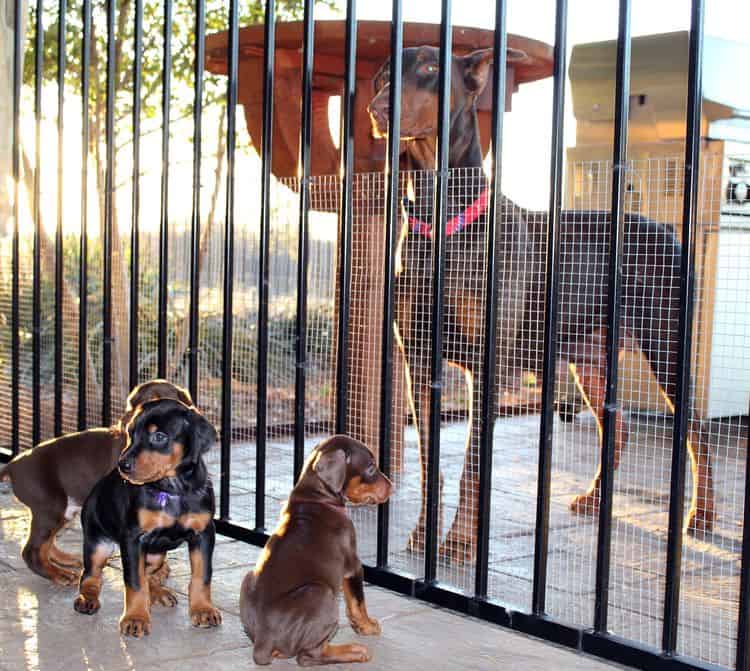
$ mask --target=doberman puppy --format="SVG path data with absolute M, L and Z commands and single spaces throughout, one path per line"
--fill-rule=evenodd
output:
M 97 428 L 65 435 L 42 443 L 35 448 L 19 455 L 0 471 L 0 479 L 10 478 L 16 498 L 30 508 L 31 520 L 29 534 L 22 552 L 23 559 L 32 571 L 61 585 L 71 585 L 77 582 L 81 564 L 79 559 L 59 549 L 55 542 L 57 533 L 75 516 L 96 483 L 114 468 L 126 442 L 124 427 L 141 404 L 157 398 L 174 398 L 193 405 L 189 392 L 165 380 L 155 379 L 136 386 L 128 396 L 124 414 L 115 426 L 108 428 Z M 159 576 L 166 579 L 167 565 Z
M 476 100 L 487 84 L 493 50 L 479 50 L 462 57 L 452 57 L 448 205 L 446 226 L 443 355 L 448 362 L 464 369 L 470 391 L 469 426 L 457 514 L 440 551 L 457 562 L 472 560 L 475 551 L 479 457 L 481 379 L 485 275 L 486 220 L 488 185 L 483 173 Z M 400 249 L 402 269 L 396 281 L 396 336 L 406 361 L 411 391 L 412 410 L 418 430 L 423 483 L 422 511 L 410 539 L 410 549 L 420 551 L 424 549 L 426 449 L 428 438 L 431 265 L 438 82 L 438 49 L 426 46 L 404 49 L 402 74 L 401 163 L 405 169 L 432 172 L 411 173 L 414 200 L 404 206 L 405 223 Z M 566 275 L 559 285 L 559 358 L 569 363 L 579 388 L 601 427 L 604 413 L 607 278 L 611 216 L 609 212 L 563 211 L 560 228 L 560 267 Z M 624 332 L 640 347 L 662 388 L 666 403 L 673 409 L 679 338 L 675 308 L 679 305 L 680 245 L 670 228 L 635 215 L 627 215 L 624 230 L 622 309 Z M 546 251 L 546 229 L 533 222 L 546 220 L 545 214 L 527 212 L 502 196 L 498 203 L 497 290 L 498 301 L 496 381 L 507 385 L 520 360 L 526 368 L 541 373 Z M 689 449 L 693 471 L 693 500 L 686 527 L 691 531 L 710 531 L 714 515 L 712 472 L 707 448 L 700 439 L 699 423 L 692 422 Z M 385 63 L 374 79 L 375 95 L 369 105 L 374 137 L 387 137 L 390 62 Z M 576 513 L 592 514 L 599 508 L 600 468 L 588 491 L 571 502 Z M 620 412 L 616 414 L 615 463 L 627 436 Z M 525 54 L 509 49 L 508 60 L 523 59 Z
M 358 556 L 354 525 L 346 513 L 345 502 L 357 504 L 381 504 L 389 498 L 392 484 L 378 469 L 372 454 L 362 443 L 344 435 L 336 435 L 319 444 L 312 452 L 282 512 L 280 522 L 267 543 L 253 571 L 244 578 L 240 596 L 240 612 L 243 625 L 254 645 L 253 656 L 256 664 L 267 665 L 274 658 L 295 658 L 301 666 L 350 662 L 365 662 L 371 658 L 366 646 L 358 644 L 334 645 L 330 643 L 338 628 L 338 595 L 343 586 L 348 618 L 354 630 L 361 635 L 379 635 L 380 624 L 368 615 L 364 599 L 362 566 Z
M 176 400 L 164 399 L 140 405 L 127 425 L 127 444 L 114 470 L 97 484 L 85 502 L 81 515 L 84 537 L 83 548 L 84 568 L 74 606 L 79 613 L 92 614 L 99 610 L 103 567 L 116 548 L 120 549 L 125 587 L 125 609 L 120 621 L 121 634 L 137 637 L 151 633 L 150 604 L 155 601 L 169 605 L 174 605 L 174 598 L 170 591 L 150 580 L 150 576 L 162 566 L 166 552 L 187 541 L 190 553 L 191 577 L 189 592 L 189 611 L 192 625 L 203 627 L 218 626 L 221 621 L 221 614 L 211 603 L 210 587 L 215 533 L 213 519 L 215 507 L 213 488 L 202 456 L 218 441 L 215 429 L 196 409 Z

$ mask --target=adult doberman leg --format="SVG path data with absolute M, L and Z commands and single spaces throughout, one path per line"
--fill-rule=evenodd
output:
M 163 585 L 163 577 L 164 573 L 163 568 L 166 564 L 166 553 L 162 554 L 147 554 L 145 557 L 146 573 L 149 584 L 149 589 L 150 605 L 158 604 L 168 608 L 174 607 L 178 601 L 176 593 Z
M 596 419 L 599 446 L 603 437 L 603 425 L 606 373 L 604 368 L 593 364 L 574 364 L 569 365 L 577 387 L 585 403 Z M 577 514 L 592 515 L 598 513 L 600 501 L 602 465 L 600 461 L 595 475 L 586 493 L 575 497 L 570 505 L 571 510 Z M 614 469 L 619 466 L 622 447 L 627 439 L 627 432 L 620 410 L 615 415 L 616 428 L 615 433 L 614 456 Z
M 464 371 L 469 395 L 468 426 L 462 474 L 460 481 L 458 506 L 452 525 L 440 549 L 440 555 L 455 563 L 464 563 L 471 562 L 475 556 L 478 515 L 479 469 L 479 457 L 481 430 L 481 401 L 479 376 L 468 369 Z M 494 424 L 494 413 L 490 421 Z
M 418 364 L 413 366 L 409 364 L 407 374 L 409 381 L 408 395 L 415 423 L 417 427 L 419 455 L 420 459 L 420 485 L 421 497 L 420 510 L 417 523 L 408 538 L 407 551 L 420 553 L 424 552 L 426 540 L 426 522 L 428 467 L 429 425 L 430 397 L 428 378 L 429 374 L 423 365 Z M 443 479 L 441 474 L 439 484 L 439 507 L 438 534 L 442 528 L 442 499 Z
M 690 418 L 688 426 L 688 434 L 686 446 L 690 460 L 692 481 L 691 505 L 685 524 L 685 531 L 692 534 L 699 534 L 708 532 L 712 530 L 715 517 L 713 480 L 708 437 L 702 422 L 694 418 Z M 665 391 L 660 389 L 662 396 L 671 413 L 674 414 L 674 405 L 672 400 Z
M 692 407 L 689 407 L 688 437 L 686 443 L 691 465 L 692 485 L 691 505 L 684 529 L 690 533 L 703 533 L 712 530 L 715 516 L 713 479 L 708 437 L 702 422 L 692 414 Z M 659 384 L 662 397 L 669 410 L 673 415 L 675 407 L 676 375 L 679 339 L 677 332 L 655 333 L 646 331 L 638 333 L 639 345 L 651 368 Z M 643 322 L 650 324 L 660 324 L 653 318 Z
M 114 544 L 101 542 L 92 542 L 85 539 L 83 552 L 84 566 L 79 585 L 79 594 L 74 603 L 74 608 L 77 612 L 85 614 L 94 614 L 99 610 L 100 606 L 99 598 L 102 586 L 102 571 L 114 550 Z

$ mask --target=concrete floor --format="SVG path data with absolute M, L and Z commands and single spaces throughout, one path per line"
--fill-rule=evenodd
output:
M 117 629 L 123 601 L 121 572 L 117 558 L 106 570 L 101 612 L 91 618 L 73 611 L 74 588 L 61 588 L 31 573 L 20 558 L 20 549 L 28 528 L 28 511 L 11 497 L 7 483 L 0 485 L 0 631 L 0 670 L 5 671 L 59 671 L 96 670 L 108 671 L 148 669 L 212 671 L 253 668 L 250 644 L 242 630 L 238 615 L 238 591 L 241 580 L 258 555 L 258 549 L 221 537 L 216 545 L 213 601 L 223 612 L 223 625 L 213 630 L 197 630 L 189 625 L 186 594 L 189 570 L 185 548 L 169 553 L 172 572 L 168 582 L 181 596 L 176 609 L 155 608 L 151 636 L 139 640 L 120 637 Z M 367 664 L 337 667 L 390 671 L 397 668 L 412 669 L 490 670 L 507 667 L 544 671 L 602 671 L 619 667 L 519 634 L 410 599 L 370 585 L 366 589 L 369 613 L 381 621 L 383 633 L 377 640 L 357 637 L 347 625 L 342 609 L 342 626 L 336 642 L 359 640 L 370 645 L 374 660 Z M 71 552 L 80 552 L 80 529 L 76 523 L 62 533 L 60 545 Z M 298 668 L 294 662 L 275 661 L 272 667 L 282 669 Z

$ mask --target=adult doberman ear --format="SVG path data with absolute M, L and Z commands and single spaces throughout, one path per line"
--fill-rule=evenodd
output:
M 334 492 L 339 493 L 342 491 L 346 477 L 346 454 L 343 449 L 339 448 L 320 452 L 313 465 L 313 470 L 324 483 Z
M 476 96 L 481 94 L 488 82 L 490 73 L 490 67 L 493 61 L 494 50 L 490 48 L 478 50 L 470 53 L 462 59 L 464 71 L 464 83 L 467 90 Z M 526 59 L 526 53 L 520 50 L 511 48 L 507 48 L 506 53 L 506 62 L 510 63 L 520 61 Z
M 482 92 L 486 85 L 489 78 L 490 69 L 493 59 L 493 49 L 482 49 L 470 53 L 462 58 L 463 71 L 464 75 L 464 85 L 468 92 L 477 96 Z
M 218 442 L 218 436 L 215 427 L 198 411 L 191 409 L 188 418 L 190 425 L 189 432 L 191 444 L 190 447 L 190 460 L 195 463 L 212 447 Z
M 376 94 L 389 82 L 390 74 L 390 57 L 383 64 L 373 78 L 373 83 L 374 91 Z

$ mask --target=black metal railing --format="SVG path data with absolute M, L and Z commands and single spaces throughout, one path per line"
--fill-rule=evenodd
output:
M 387 503 L 377 510 L 375 561 L 365 571 L 371 582 L 515 629 L 643 669 L 707 669 L 716 667 L 679 654 L 686 450 L 691 397 L 691 352 L 696 297 L 696 223 L 698 218 L 704 0 L 692 0 L 684 171 L 678 329 L 681 338 L 676 376 L 661 646 L 659 649 L 624 639 L 609 632 L 615 442 L 618 416 L 618 357 L 621 337 L 623 231 L 630 99 L 630 0 L 619 1 L 607 295 L 606 392 L 603 412 L 602 479 L 595 554 L 596 580 L 591 628 L 554 618 L 547 613 L 554 403 L 559 326 L 560 232 L 562 207 L 568 0 L 556 0 L 550 187 L 543 269 L 544 272 L 543 374 L 534 527 L 532 598 L 528 613 L 489 596 L 495 374 L 499 290 L 495 280 L 501 209 L 503 117 L 506 104 L 507 0 L 496 0 L 492 77 L 491 170 L 482 320 L 481 432 L 479 453 L 477 550 L 471 589 L 460 591 L 438 580 L 446 229 L 441 224 L 431 239 L 429 448 L 427 450 L 425 550 L 418 576 L 397 570 L 389 563 L 392 517 Z M 266 519 L 269 419 L 270 246 L 272 225 L 277 8 L 274 0 L 266 0 L 263 63 L 262 134 L 260 143 L 254 518 L 252 524 L 235 521 L 230 494 L 233 474 L 233 351 L 237 324 L 234 319 L 235 215 L 242 192 L 237 188 L 237 106 L 240 86 L 240 6 L 238 0 L 229 0 L 227 58 L 226 183 L 222 267 L 219 509 L 218 531 L 255 544 L 264 543 L 270 520 Z M 101 422 L 109 425 L 113 417 L 113 163 L 115 159 L 117 2 L 102 5 L 83 0 L 81 5 L 81 216 L 78 255 L 77 429 L 86 429 L 93 400 L 87 382 L 92 348 L 88 321 L 91 292 L 88 202 L 91 98 L 92 11 L 103 8 L 106 28 L 104 164 L 101 308 Z M 396 417 L 392 393 L 396 256 L 400 228 L 401 173 L 399 169 L 402 51 L 404 46 L 403 0 L 392 0 L 389 129 L 384 172 L 381 349 L 372 357 L 379 360 L 379 467 L 390 475 L 392 464 L 392 427 Z M 346 0 L 338 194 L 338 266 L 335 322 L 335 431 L 346 431 L 349 391 L 358 47 L 357 0 Z M 308 279 L 313 146 L 314 2 L 303 3 L 301 55 L 296 308 L 294 322 L 294 439 L 289 484 L 299 475 L 305 457 L 306 394 L 308 390 Z M 201 198 L 207 0 L 197 0 L 194 17 L 188 336 L 185 354 L 189 390 L 199 407 Z M 16 2 L 13 82 L 13 157 L 10 171 L 15 182 L 10 254 L 10 316 L 1 327 L 8 330 L 11 344 L 9 448 L 2 453 L 5 459 L 18 453 L 21 446 L 21 370 L 19 184 L 21 182 L 21 132 L 24 44 L 21 2 Z M 31 444 L 42 439 L 42 263 L 41 181 L 44 0 L 36 0 L 32 78 L 35 123 L 31 337 Z M 141 250 L 141 128 L 144 0 L 135 0 L 133 21 L 132 99 L 132 208 L 130 222 L 128 380 L 131 387 L 139 381 L 139 293 L 143 268 Z M 65 74 L 67 65 L 66 18 L 73 7 L 67 0 L 58 0 L 57 86 L 57 216 L 54 261 L 54 434 L 62 433 L 64 406 L 64 239 L 63 238 Z M 157 371 L 160 376 L 168 375 L 169 190 L 173 0 L 164 1 L 160 203 L 159 205 Z M 436 171 L 434 178 L 434 222 L 448 220 L 451 60 L 453 50 L 452 2 L 441 0 Z M 744 671 L 750 663 L 750 530 L 743 528 L 735 667 Z M 750 470 L 745 481 L 744 516 L 750 515 Z

